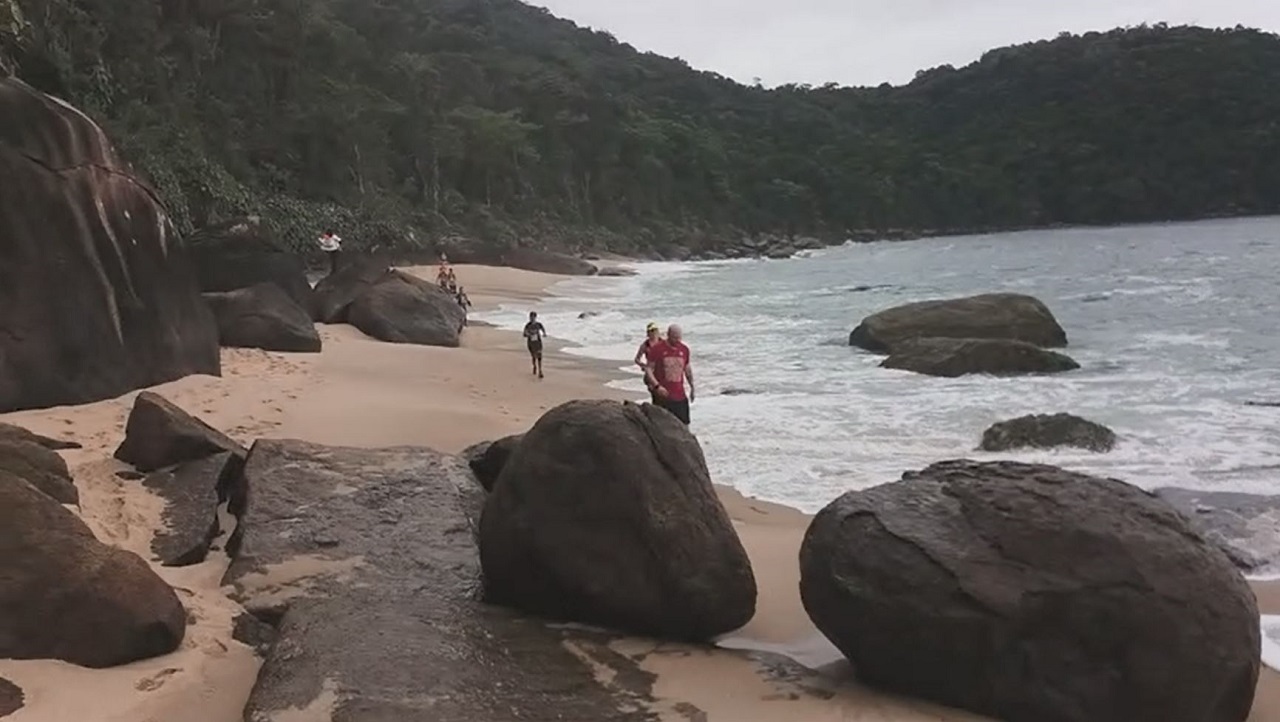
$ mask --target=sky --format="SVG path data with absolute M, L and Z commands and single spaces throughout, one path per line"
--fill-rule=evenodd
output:
M 1064 31 L 1081 32 L 1147 23 L 1192 24 L 1213 27 L 1245 26 L 1280 32 L 1280 0 L 528 0 L 578 24 L 609 32 L 638 49 L 681 58 L 697 69 L 714 71 L 747 84 L 759 79 L 767 86 L 789 83 L 860 85 L 909 82 L 918 70 L 949 64 L 959 67 L 978 59 L 984 51 L 997 47 L 1053 37 Z

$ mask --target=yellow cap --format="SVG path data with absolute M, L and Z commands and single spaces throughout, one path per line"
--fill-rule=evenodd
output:
M 659 330 L 659 325 L 655 322 L 649 322 L 646 327 L 646 332 L 654 331 Z

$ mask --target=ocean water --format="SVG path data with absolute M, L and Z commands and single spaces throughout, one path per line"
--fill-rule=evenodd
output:
M 1280 217 L 1102 229 L 1055 230 L 841 246 L 789 260 L 640 264 L 635 277 L 574 279 L 555 285 L 552 297 L 536 307 L 550 334 L 576 344 L 568 352 L 613 361 L 634 374 L 619 386 L 645 396 L 631 359 L 649 320 L 683 325 L 699 384 L 693 424 L 715 480 L 755 496 L 815 511 L 843 492 L 897 480 L 903 472 L 950 458 L 1011 459 L 1041 462 L 1122 479 L 1147 488 L 1164 486 L 1280 494 L 1280 408 L 1247 406 L 1246 401 L 1280 401 Z M 1071 354 L 1084 368 L 1054 377 L 938 379 L 876 367 L 882 358 L 847 346 L 848 334 L 866 314 L 911 301 L 996 291 L 1031 293 L 1047 303 L 1069 334 Z M 1105 455 L 1073 450 L 992 454 L 975 450 L 984 428 L 997 421 L 1025 414 L 1066 411 L 1106 424 L 1121 437 L 1117 449 Z M 520 305 L 479 315 L 510 329 L 521 326 L 530 307 Z M 749 394 L 721 395 L 732 388 Z

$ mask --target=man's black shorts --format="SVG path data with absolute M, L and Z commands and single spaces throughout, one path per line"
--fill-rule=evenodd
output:
M 690 425 L 690 404 L 687 399 L 679 400 L 674 400 L 666 398 L 660 398 L 656 404 L 670 412 L 686 425 Z
M 533 357 L 541 358 L 543 353 L 543 344 L 540 340 L 535 342 L 531 340 L 527 342 L 528 350 Z

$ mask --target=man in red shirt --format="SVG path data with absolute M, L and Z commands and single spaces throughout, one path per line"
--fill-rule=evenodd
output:
M 669 327 L 666 341 L 658 341 L 651 349 L 651 363 L 649 371 L 655 383 L 657 404 L 670 412 L 686 425 L 690 424 L 690 404 L 695 398 L 694 380 L 690 360 L 690 350 L 682 341 L 682 328 L 676 324 Z M 686 394 L 685 383 L 688 379 L 688 391 Z

